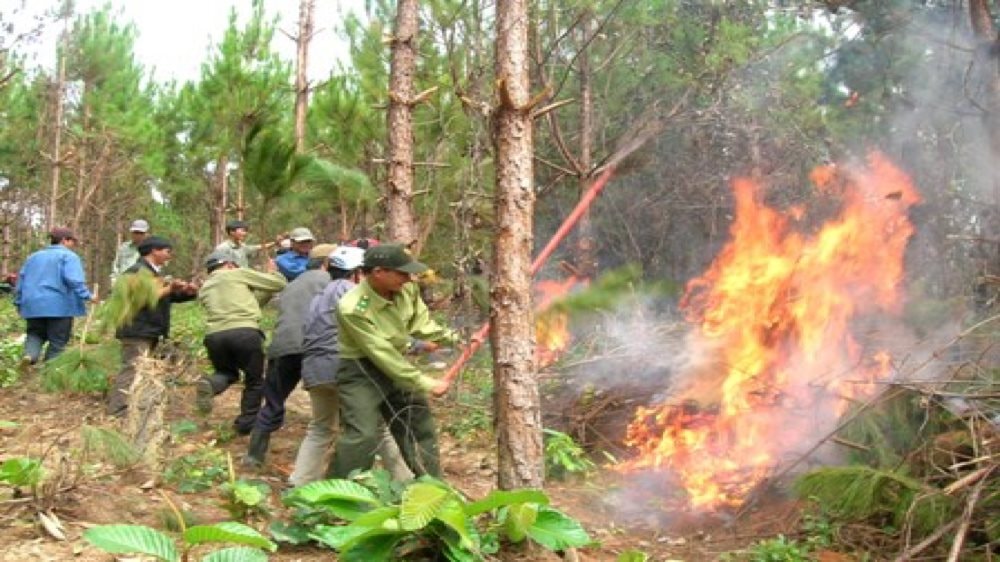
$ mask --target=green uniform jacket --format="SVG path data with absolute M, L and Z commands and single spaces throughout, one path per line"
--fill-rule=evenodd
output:
M 215 251 L 225 251 L 231 254 L 241 268 L 245 268 L 249 267 L 249 258 L 259 253 L 263 245 L 251 244 L 243 244 L 238 246 L 230 239 L 223 242 L 216 246 Z
M 212 273 L 198 292 L 198 300 L 206 312 L 206 334 L 238 328 L 259 328 L 261 313 L 260 305 L 286 286 L 287 282 L 279 272 L 264 273 L 249 269 L 218 269 Z
M 436 384 L 435 379 L 425 375 L 405 358 L 405 352 L 412 338 L 442 343 L 454 344 L 458 342 L 458 333 L 441 326 L 431 319 L 428 309 L 419 296 L 419 286 L 415 283 L 408 283 L 389 301 L 377 294 L 365 280 L 344 295 L 338 305 L 339 340 L 340 356 L 346 359 L 366 358 L 373 362 L 384 374 L 403 386 L 428 390 Z

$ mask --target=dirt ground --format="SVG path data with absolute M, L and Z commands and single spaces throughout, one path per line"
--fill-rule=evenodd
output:
M 0 428 L 0 460 L 15 456 L 44 457 L 47 472 L 56 489 L 47 494 L 47 505 L 64 525 L 66 541 L 55 540 L 38 525 L 31 499 L 11 497 L 10 488 L 0 488 L 0 535 L 2 539 L 1 561 L 108 561 L 117 559 L 90 546 L 81 537 L 85 529 L 96 524 L 135 523 L 162 528 L 161 515 L 167 510 L 164 494 L 205 524 L 230 519 L 220 506 L 221 496 L 215 488 L 196 493 L 180 493 L 176 485 L 164 482 L 161 476 L 134 469 L 125 471 L 92 459 L 80 460 L 82 426 L 116 427 L 121 422 L 105 417 L 101 397 L 42 393 L 36 373 L 0 391 L 0 421 L 5 422 Z M 716 560 L 721 552 L 738 549 L 760 539 L 792 531 L 799 518 L 798 506 L 786 499 L 764 502 L 737 518 L 730 515 L 699 516 L 675 510 L 655 494 L 631 491 L 627 479 L 634 479 L 604 468 L 586 480 L 552 483 L 546 488 L 555 506 L 580 520 L 600 545 L 579 550 L 577 560 L 615 560 L 623 550 L 638 549 L 650 555 L 652 560 Z M 170 424 L 187 423 L 188 431 L 182 436 L 174 435 L 166 452 L 173 459 L 215 445 L 230 453 L 241 476 L 264 479 L 274 491 L 271 500 L 274 517 L 284 516 L 279 498 L 309 417 L 308 395 L 299 388 L 290 398 L 285 428 L 273 435 L 268 465 L 259 473 L 246 472 L 238 463 L 247 446 L 247 437 L 231 436 L 228 428 L 238 409 L 239 386 L 216 398 L 214 413 L 205 418 L 194 411 L 194 386 L 187 384 L 171 389 Z M 442 462 L 446 480 L 473 499 L 485 496 L 495 484 L 495 455 L 486 437 L 468 433 L 461 442 L 442 431 Z M 323 548 L 281 546 L 271 560 L 304 561 L 336 559 L 334 553 Z M 504 560 L 559 560 L 557 556 L 538 550 L 508 553 L 505 548 Z M 442 427 L 465 412 L 446 401 L 436 402 Z

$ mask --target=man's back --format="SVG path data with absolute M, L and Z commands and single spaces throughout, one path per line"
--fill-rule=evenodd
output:
M 23 266 L 16 287 L 15 302 L 23 318 L 81 316 L 86 313 L 84 303 L 90 296 L 85 284 L 85 280 L 80 258 L 70 250 L 61 245 L 55 244 L 31 254 Z

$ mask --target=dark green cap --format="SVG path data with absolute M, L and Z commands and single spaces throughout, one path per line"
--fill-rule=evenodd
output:
M 402 244 L 382 244 L 366 249 L 364 257 L 364 268 L 379 267 L 397 270 L 405 273 L 416 274 L 422 273 L 428 269 L 426 265 L 415 260 L 410 253 Z

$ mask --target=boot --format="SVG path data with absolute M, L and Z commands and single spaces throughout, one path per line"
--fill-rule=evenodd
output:
M 250 440 L 247 454 L 243 460 L 243 464 L 249 467 L 257 468 L 261 467 L 264 463 L 269 444 L 269 440 L 270 434 L 259 430 L 255 428 L 250 435 Z

